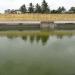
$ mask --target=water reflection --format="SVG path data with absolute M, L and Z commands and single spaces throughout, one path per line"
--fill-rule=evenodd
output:
M 23 36 L 22 39 L 26 41 L 27 40 L 27 36 Z
M 49 34 L 45 34 L 47 35 L 41 34 L 37 34 L 33 35 L 29 34 L 28 35 L 24 34 L 22 36 L 20 35 L 16 35 L 12 36 L 14 35 L 1 36 L 0 39 L 0 75 L 68 75 L 75 74 L 75 36 L 71 35 L 64 35 L 58 34 L 60 35 L 53 34 L 55 35 Z
M 68 35 L 61 35 L 62 34 L 58 35 L 59 34 L 55 35 L 49 35 L 51 34 L 46 35 L 28 35 L 20 36 L 24 41 L 27 41 L 29 36 L 30 42 L 31 43 L 33 43 L 35 40 L 38 44 L 40 40 L 42 43 L 42 45 L 46 45 L 46 44 L 48 40 L 49 38 L 50 40 L 50 37 L 54 36 L 58 39 L 63 39 L 64 36 L 69 37 L 67 38 L 71 38 L 73 35 L 72 34 Z M 10 39 L 11 39 L 19 37 L 19 36 L 12 36 L 8 35 L 7 37 Z
M 72 34 L 68 35 L 63 35 L 59 34 L 61 35 L 57 35 L 55 36 L 59 39 L 63 39 L 64 36 L 68 36 L 66 37 L 71 38 L 73 35 Z
M 49 35 L 45 36 L 41 36 L 37 35 L 38 36 L 29 36 L 30 42 L 33 43 L 35 41 L 38 43 L 40 40 L 44 46 L 47 42 L 49 37 Z M 27 41 L 28 36 L 24 36 L 20 38 L 24 39 L 23 40 Z
M 47 43 L 49 36 L 41 36 L 40 38 L 42 42 L 43 46 L 44 45 Z
M 33 43 L 35 39 L 35 38 L 34 34 L 33 36 L 29 36 L 30 38 L 30 42 Z

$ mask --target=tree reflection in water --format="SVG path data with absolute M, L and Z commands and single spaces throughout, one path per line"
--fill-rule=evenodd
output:
M 56 35 L 58 39 L 62 39 L 63 37 L 63 35 Z
M 58 35 L 55 34 L 50 36 L 50 34 L 46 35 L 42 35 L 38 34 L 39 35 L 35 34 L 36 35 L 29 35 L 18 36 L 14 35 L 16 36 L 11 35 L 10 37 L 10 35 L 6 36 L 10 39 L 11 39 L 15 38 L 20 37 L 24 40 L 27 41 L 28 40 L 28 36 L 29 36 L 29 39 L 30 43 L 33 43 L 35 40 L 38 44 L 40 40 L 42 43 L 42 45 L 46 45 L 47 41 L 48 41 L 49 37 L 51 37 L 55 35 L 57 38 L 58 39 L 63 39 L 64 36 L 68 36 L 66 37 L 71 38 L 72 36 L 72 34 L 68 35 L 56 34 Z
M 36 35 L 35 37 L 34 35 L 32 36 L 33 35 L 29 36 L 31 44 L 32 43 L 35 41 L 38 43 L 41 39 L 41 41 L 44 46 L 47 42 L 49 37 L 49 35 L 45 36 Z M 24 36 L 21 38 L 26 41 L 28 39 L 26 38 L 28 37 Z
M 32 43 L 35 41 L 38 43 L 41 39 L 41 41 L 44 46 L 47 42 L 49 37 L 49 35 L 43 36 L 38 35 L 34 36 L 35 35 L 31 36 L 33 35 L 29 36 L 31 44 Z M 26 41 L 28 37 L 26 36 L 22 36 L 22 39 Z
M 35 39 L 35 38 L 34 34 L 33 36 L 29 36 L 30 38 L 30 42 L 33 43 Z
M 41 39 L 42 38 L 38 35 L 37 37 L 36 35 L 36 42 L 38 43 Z
M 45 45 L 47 43 L 49 36 L 50 35 L 46 36 L 42 36 L 41 39 L 43 45 Z
M 22 39 L 26 41 L 27 41 L 27 36 L 22 36 Z

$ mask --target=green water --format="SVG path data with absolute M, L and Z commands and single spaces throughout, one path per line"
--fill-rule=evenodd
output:
M 40 37 L 41 36 L 34 36 L 16 37 L 10 38 L 12 37 L 2 36 L 0 38 L 0 75 L 75 75 L 75 36 L 73 35 L 74 36 L 70 36 L 64 35 L 66 36 L 62 36 L 52 35 L 54 36 L 49 35 L 48 36 L 44 36 Z

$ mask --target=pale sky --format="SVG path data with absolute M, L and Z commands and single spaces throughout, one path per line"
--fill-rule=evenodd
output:
M 28 6 L 30 2 L 31 4 L 31 2 L 35 5 L 37 3 L 41 4 L 42 0 L 0 0 L 0 12 L 2 12 L 6 9 L 18 9 L 22 4 L 26 4 L 26 6 Z M 52 9 L 56 9 L 60 6 L 64 6 L 67 10 L 68 9 L 73 6 L 74 8 L 75 6 L 75 0 L 46 0 L 46 1 L 49 5 L 51 10 Z

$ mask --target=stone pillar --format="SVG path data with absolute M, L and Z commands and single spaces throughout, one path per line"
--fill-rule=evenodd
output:
M 54 29 L 56 25 L 55 26 L 54 22 L 47 22 L 43 21 L 45 22 L 41 22 L 40 27 L 42 29 Z

